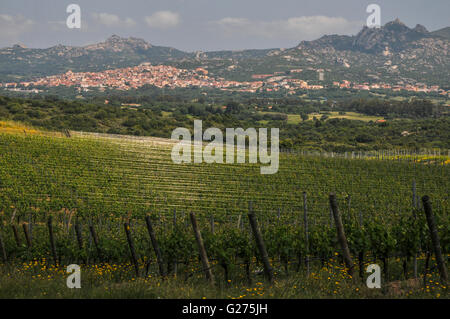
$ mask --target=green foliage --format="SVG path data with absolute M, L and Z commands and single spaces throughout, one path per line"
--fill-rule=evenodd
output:
M 356 120 L 329 118 L 332 105 L 305 101 L 301 99 L 290 98 L 278 99 L 253 98 L 228 100 L 221 103 L 210 97 L 208 101 L 202 96 L 192 100 L 174 94 L 173 96 L 159 95 L 155 97 L 143 96 L 132 97 L 116 95 L 108 97 L 109 104 L 105 104 L 103 99 L 96 97 L 91 100 L 64 100 L 51 96 L 29 99 L 5 97 L 0 96 L 0 119 L 19 121 L 40 128 L 51 130 L 72 130 L 142 136 L 152 136 L 170 138 L 173 130 L 178 127 L 186 127 L 192 130 L 194 118 L 204 120 L 203 128 L 216 127 L 224 131 L 229 127 L 255 128 L 266 127 L 275 127 L 280 129 L 280 144 L 282 148 L 297 149 L 317 149 L 336 152 L 389 149 L 396 148 L 416 150 L 427 148 L 450 148 L 450 132 L 447 128 L 450 124 L 450 120 L 444 109 L 426 100 L 418 100 L 391 102 L 383 100 L 368 100 L 358 99 L 339 102 L 332 108 L 340 110 L 353 111 L 372 116 L 377 115 L 388 117 L 407 117 L 412 119 L 394 120 L 382 123 L 366 122 Z M 320 120 L 307 121 L 307 113 L 320 112 Z M 289 121 L 290 116 L 300 114 L 303 121 Z M 128 103 L 140 103 L 139 107 L 123 106 Z

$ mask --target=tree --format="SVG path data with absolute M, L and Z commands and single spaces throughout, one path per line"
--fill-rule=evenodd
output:
M 304 121 L 308 120 L 309 116 L 305 113 L 301 113 L 300 116 L 302 120 L 303 121 Z
M 225 113 L 230 113 L 235 114 L 240 112 L 241 110 L 241 106 L 238 102 L 232 101 L 231 101 L 226 104 L 226 109 Z

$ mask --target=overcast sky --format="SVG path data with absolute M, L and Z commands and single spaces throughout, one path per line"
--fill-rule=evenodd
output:
M 369 14 L 365 12 L 367 5 L 372 3 L 380 5 L 382 25 L 398 17 L 411 28 L 420 23 L 432 31 L 449 26 L 450 0 L 369 0 L 181 0 L 0 0 L 0 48 L 18 43 L 31 47 L 45 48 L 59 44 L 79 46 L 103 41 L 113 34 L 125 37 L 131 36 L 142 38 L 155 45 L 169 46 L 188 51 L 257 48 L 293 47 L 301 41 L 315 39 L 325 34 L 356 34 L 362 27 Z M 67 16 L 66 8 L 70 3 L 78 4 L 81 8 L 81 29 L 69 29 L 66 25 Z

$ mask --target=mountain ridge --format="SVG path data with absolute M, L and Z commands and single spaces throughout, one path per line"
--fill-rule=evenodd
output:
M 252 73 L 270 73 L 287 71 L 291 68 L 324 68 L 336 73 L 337 79 L 346 74 L 353 78 L 366 81 L 372 79 L 403 81 L 415 80 L 424 82 L 435 79 L 435 83 L 444 83 L 450 78 L 444 73 L 449 73 L 450 63 L 448 54 L 450 27 L 430 32 L 424 26 L 417 24 L 414 28 L 410 28 L 397 19 L 377 28 L 369 28 L 365 25 L 357 35 L 325 35 L 313 41 L 301 41 L 296 47 L 285 49 L 259 49 L 185 52 L 171 47 L 156 46 L 140 38 L 113 35 L 102 42 L 79 47 L 73 46 L 58 45 L 45 49 L 35 49 L 17 46 L 0 49 L 0 82 L 16 81 L 72 71 L 93 71 L 134 66 L 146 61 L 155 64 L 170 64 L 178 67 L 191 68 L 202 66 L 209 68 L 217 75 L 232 79 L 248 80 Z M 367 76 L 362 75 L 366 71 Z

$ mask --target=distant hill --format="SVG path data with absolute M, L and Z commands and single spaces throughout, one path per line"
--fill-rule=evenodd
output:
M 325 74 L 325 81 L 346 80 L 361 82 L 416 83 L 434 84 L 447 87 L 450 82 L 450 63 L 449 52 L 450 40 L 443 36 L 449 28 L 444 29 L 437 32 L 429 32 L 424 26 L 420 25 L 410 28 L 397 19 L 379 28 L 369 28 L 364 26 L 358 34 L 353 36 L 339 35 L 326 35 L 314 41 L 302 41 L 298 46 L 288 49 L 277 49 L 271 50 L 264 56 L 256 56 L 243 60 L 237 60 L 229 63 L 227 71 L 218 70 L 222 76 L 230 76 L 235 79 L 246 80 L 250 79 L 249 74 L 256 73 L 264 74 L 276 72 L 281 73 L 294 69 L 302 69 L 298 77 L 307 80 L 317 80 L 317 70 L 322 69 Z
M 432 32 L 431 34 L 434 36 L 437 36 L 445 38 L 449 40 L 450 40 L 450 27 L 447 27 L 442 29 Z
M 418 25 L 412 29 L 408 27 L 399 20 L 398 19 L 388 23 L 380 28 L 369 28 L 366 26 L 355 36 L 342 36 L 336 35 L 326 36 L 314 41 L 304 41 L 300 43 L 299 47 L 305 46 L 313 48 L 320 48 L 326 46 L 330 46 L 338 50 L 349 50 L 370 53 L 380 53 L 387 47 L 392 51 L 398 52 L 406 48 L 415 41 L 432 36 L 424 26 Z
M 113 35 L 105 41 L 100 43 L 79 47 L 59 45 L 46 49 L 31 49 L 16 45 L 10 48 L 5 48 L 0 50 L 0 81 L 20 79 L 24 78 L 45 76 L 45 75 L 62 73 L 70 70 L 75 71 L 96 71 L 137 65 L 143 62 L 163 63 L 173 60 L 178 60 L 192 56 L 192 55 L 170 47 L 154 46 L 144 40 L 132 37 L 128 38 L 122 38 L 116 35 Z
M 103 42 L 82 47 L 58 45 L 47 49 L 29 49 L 18 45 L 8 48 L 0 49 L 0 82 L 17 81 L 53 74 L 63 73 L 69 70 L 75 71 L 93 71 L 138 65 L 143 62 L 149 62 L 153 64 L 168 64 L 184 68 L 207 67 L 211 75 L 234 80 L 251 80 L 253 74 L 288 74 L 292 69 L 303 70 L 296 77 L 306 80 L 317 80 L 317 70 L 324 69 L 325 81 L 346 80 L 361 82 L 379 81 L 391 83 L 413 83 L 420 82 L 448 87 L 450 80 L 449 36 L 450 27 L 431 32 L 421 25 L 410 28 L 397 19 L 379 28 L 369 28 L 364 26 L 360 32 L 354 36 L 338 35 L 326 35 L 314 41 L 303 41 L 293 48 L 277 49 L 201 52 L 188 53 L 169 47 L 155 46 L 141 39 L 135 38 L 124 38 L 114 35 Z

